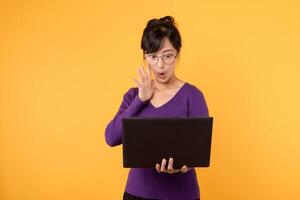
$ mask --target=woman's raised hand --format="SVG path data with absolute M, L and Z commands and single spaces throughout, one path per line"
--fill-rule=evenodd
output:
M 149 66 L 147 66 L 146 72 L 144 69 L 142 65 L 137 70 L 139 77 L 139 81 L 134 78 L 134 80 L 136 83 L 138 87 L 139 91 L 138 95 L 141 100 L 144 101 L 145 101 L 151 98 L 153 94 L 154 90 L 154 80 L 151 80 L 151 74 Z
M 183 168 L 179 169 L 174 169 L 173 166 L 174 160 L 173 158 L 169 158 L 169 160 L 167 168 L 166 169 L 166 164 L 167 160 L 166 159 L 162 159 L 161 165 L 157 164 L 156 165 L 156 169 L 159 173 L 163 172 L 172 174 L 174 173 L 183 172 L 181 173 L 185 173 L 190 169 L 185 165 L 181 167 Z

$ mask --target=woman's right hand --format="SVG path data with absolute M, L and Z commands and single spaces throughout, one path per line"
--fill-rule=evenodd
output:
M 146 72 L 144 69 L 142 65 L 137 70 L 139 77 L 140 81 L 139 81 L 134 78 L 134 80 L 136 83 L 138 87 L 139 91 L 138 95 L 139 97 L 142 101 L 145 101 L 151 98 L 154 92 L 154 80 L 151 80 L 151 74 L 149 66 L 147 66 Z

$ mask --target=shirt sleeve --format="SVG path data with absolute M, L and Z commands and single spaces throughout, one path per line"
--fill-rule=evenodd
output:
M 195 87 L 190 91 L 188 98 L 188 116 L 191 117 L 209 117 L 209 112 L 208 108 L 204 95 L 201 90 Z M 171 175 L 178 176 L 180 176 L 186 173 L 179 172 Z M 189 167 L 188 166 L 189 170 L 194 170 L 194 167 Z
M 141 110 L 148 100 L 144 101 L 142 101 L 134 90 L 136 89 L 132 87 L 123 95 L 123 100 L 120 106 L 118 111 L 114 117 L 108 124 L 106 127 L 105 132 L 105 140 L 108 145 L 112 147 L 115 146 L 120 145 L 122 142 L 122 118 L 127 117 L 132 117 Z
M 209 112 L 208 108 L 204 95 L 201 90 L 195 87 L 193 87 L 195 88 L 191 91 L 190 96 L 188 99 L 188 116 L 193 117 L 209 117 Z

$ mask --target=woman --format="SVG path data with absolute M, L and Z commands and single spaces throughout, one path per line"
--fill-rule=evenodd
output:
M 125 117 L 139 116 L 140 117 L 170 117 L 209 116 L 208 110 L 203 93 L 195 86 L 178 78 L 175 74 L 175 66 L 177 62 L 181 47 L 181 38 L 178 30 L 175 25 L 173 17 L 168 16 L 158 19 L 151 19 L 144 30 L 141 43 L 141 47 L 143 51 L 143 56 L 147 64 L 146 70 L 142 65 L 138 70 L 139 80 L 134 79 L 138 87 L 131 87 L 123 96 L 123 100 L 117 113 L 107 126 L 105 132 L 106 143 L 111 146 L 121 145 L 122 141 L 122 128 L 121 119 Z M 173 163 L 175 162 L 173 158 L 164 158 L 152 168 L 131 168 L 129 172 L 126 187 L 123 196 L 123 200 L 154 199 L 179 200 L 191 200 L 200 199 L 200 192 L 197 180 L 196 172 L 194 168 L 189 168 L 185 165 L 180 169 L 173 169 Z M 154 80 L 151 79 L 151 75 L 154 75 Z

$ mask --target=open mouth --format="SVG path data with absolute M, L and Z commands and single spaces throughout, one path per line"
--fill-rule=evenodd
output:
M 159 77 L 161 78 L 165 78 L 165 73 L 159 73 Z

